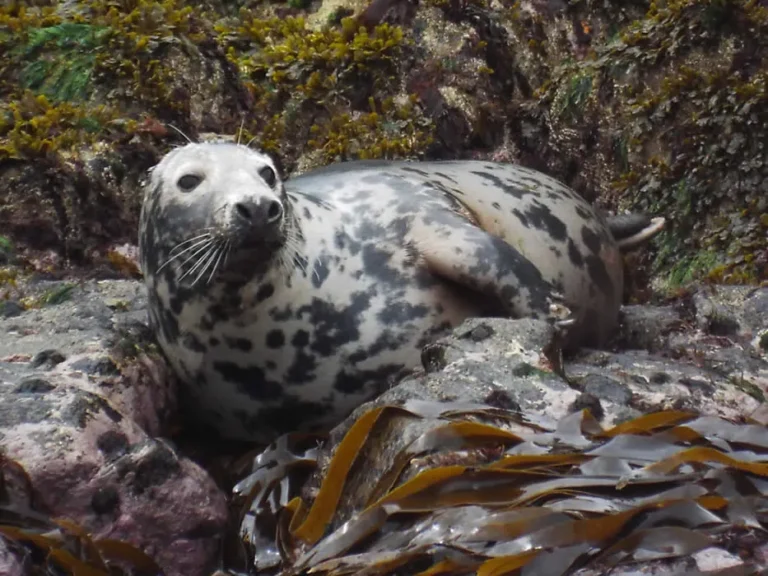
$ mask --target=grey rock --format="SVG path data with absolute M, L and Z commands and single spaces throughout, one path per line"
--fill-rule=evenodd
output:
M 45 505 L 53 514 L 74 520 L 95 536 L 122 539 L 145 549 L 169 575 L 206 575 L 214 568 L 219 535 L 227 520 L 226 497 L 207 472 L 156 437 L 167 434 L 177 407 L 175 382 L 161 357 L 147 350 L 146 301 L 141 283 L 125 281 L 85 282 L 69 292 L 66 298 L 11 318 L 0 318 L 0 443 L 5 454 L 22 464 Z M 40 281 L 27 289 L 44 295 L 62 287 L 65 283 Z M 4 572 L 4 550 L 0 547 L 0 573 L 14 573 L 10 563 Z
M 621 315 L 621 321 L 616 339 L 618 347 L 631 349 L 656 350 L 663 348 L 667 342 L 667 336 L 671 332 L 681 329 L 683 322 L 679 312 L 671 306 L 653 307 L 638 305 L 627 305 L 622 308 Z
M 12 300 L 7 300 L 0 303 L 0 317 L 9 318 L 15 317 L 20 315 L 24 312 L 24 308 L 18 303 Z
M 64 361 L 66 358 L 62 353 L 57 350 L 51 349 L 46 349 L 37 353 L 30 362 L 30 365 L 34 368 L 50 369 Z

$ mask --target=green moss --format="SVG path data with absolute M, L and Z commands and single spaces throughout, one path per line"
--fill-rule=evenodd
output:
M 42 28 L 33 28 L 28 31 L 28 42 L 20 47 L 11 55 L 27 63 L 21 68 L 20 81 L 22 87 L 31 89 L 56 101 L 86 99 L 90 93 L 97 48 L 102 46 L 109 29 L 85 24 L 64 23 Z
M 754 383 L 737 376 L 732 376 L 730 379 L 731 383 L 737 388 L 752 397 L 760 403 L 764 403 L 766 400 L 765 395 L 759 386 Z
M 719 258 L 717 254 L 712 252 L 702 252 L 692 256 L 686 257 L 681 259 L 672 266 L 667 273 L 666 284 L 669 288 L 675 288 L 687 285 L 693 281 L 702 279 L 718 264 Z
M 559 91 L 553 102 L 552 107 L 553 113 L 560 117 L 567 116 L 572 120 L 579 118 L 581 115 L 585 105 L 592 93 L 593 81 L 592 74 L 588 72 L 580 72 L 573 75 L 566 84 L 565 88 Z

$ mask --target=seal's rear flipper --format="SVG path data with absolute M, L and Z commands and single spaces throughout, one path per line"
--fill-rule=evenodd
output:
M 651 218 L 644 214 L 638 213 L 626 214 L 606 217 L 607 224 L 618 244 L 621 251 L 629 251 L 648 241 L 662 230 L 665 224 L 665 219 L 662 217 Z

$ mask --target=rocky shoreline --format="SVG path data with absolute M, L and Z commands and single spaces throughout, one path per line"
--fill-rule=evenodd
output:
M 36 281 L 24 287 L 27 298 L 60 292 L 61 297 L 33 309 L 6 303 L 0 318 L 0 440 L 5 455 L 23 465 L 49 514 L 67 517 L 90 531 L 94 538 L 118 539 L 133 543 L 155 559 L 168 575 L 203 576 L 215 569 L 228 518 L 228 486 L 219 482 L 170 439 L 190 424 L 178 418 L 179 395 L 169 369 L 152 344 L 146 324 L 146 302 L 143 285 L 135 280 Z M 606 350 L 585 350 L 566 360 L 561 370 L 546 326 L 528 320 L 472 319 L 423 352 L 424 370 L 408 378 L 359 410 L 333 431 L 319 458 L 327 458 L 358 416 L 378 406 L 418 401 L 492 404 L 497 407 L 558 420 L 586 408 L 604 429 L 658 411 L 688 411 L 738 422 L 768 423 L 768 288 L 707 285 L 667 303 L 624 306 L 622 324 L 613 346 Z M 20 567 L 8 562 L 9 574 L 24 574 Z M 766 542 L 759 549 L 766 559 Z

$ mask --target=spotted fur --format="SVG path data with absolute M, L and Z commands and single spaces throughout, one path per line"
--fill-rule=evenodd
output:
M 569 332 L 570 345 L 600 345 L 616 325 L 623 285 L 619 249 L 603 219 L 575 193 L 542 173 L 516 166 L 478 161 L 340 163 L 282 182 L 268 156 L 232 143 L 190 144 L 173 150 L 151 171 L 141 216 L 140 253 L 150 302 L 150 320 L 162 348 L 186 386 L 185 395 L 202 420 L 226 436 L 268 441 L 284 431 L 333 424 L 405 371 L 419 365 L 421 348 L 431 339 L 472 315 L 503 315 L 563 319 L 557 293 L 562 294 L 577 321 Z

